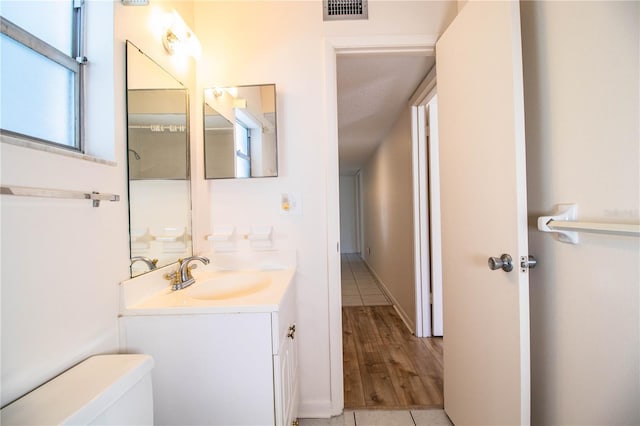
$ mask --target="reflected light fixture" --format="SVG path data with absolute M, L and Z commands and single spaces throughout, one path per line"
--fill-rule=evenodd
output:
M 196 35 L 186 24 L 176 10 L 167 15 L 165 28 L 162 38 L 163 45 L 169 54 L 178 54 L 186 56 L 192 56 L 198 60 L 201 53 L 201 45 Z

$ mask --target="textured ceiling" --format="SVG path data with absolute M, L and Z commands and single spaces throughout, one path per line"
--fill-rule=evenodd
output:
M 338 135 L 339 148 L 340 174 L 351 175 L 357 172 L 365 163 L 391 129 L 403 108 L 408 108 L 408 100 L 434 64 L 434 58 L 413 54 L 377 54 L 373 55 L 338 55 L 337 60 Z

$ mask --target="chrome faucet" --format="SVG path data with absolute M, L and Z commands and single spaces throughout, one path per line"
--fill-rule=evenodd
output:
M 196 265 L 190 265 L 195 259 L 206 265 L 211 261 L 208 258 L 199 256 L 193 256 L 188 258 L 179 260 L 180 263 L 178 268 L 175 272 L 165 275 L 166 279 L 172 280 L 172 291 L 183 289 L 193 284 L 195 280 L 191 274 L 191 270 L 196 268 Z
M 131 258 L 131 265 L 138 261 L 144 262 L 148 267 L 150 271 L 156 269 L 157 265 L 158 259 L 151 259 L 147 257 L 143 256 L 135 256 Z

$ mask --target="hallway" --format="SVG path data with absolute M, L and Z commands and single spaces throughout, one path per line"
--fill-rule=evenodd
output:
M 342 300 L 342 306 L 369 306 L 392 305 L 391 301 L 387 297 L 376 279 L 362 260 L 358 253 L 341 254 L 341 278 Z
M 443 408 L 443 358 L 441 338 L 416 338 L 407 328 L 367 267 L 357 254 L 342 255 L 343 317 L 343 356 L 345 409 L 380 409 Z

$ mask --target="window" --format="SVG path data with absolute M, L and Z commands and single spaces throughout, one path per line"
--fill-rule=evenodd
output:
M 0 48 L 2 70 L 0 78 L 1 82 L 0 128 L 2 133 L 40 142 L 50 143 L 82 152 L 82 65 L 86 62 L 82 50 L 82 15 L 84 0 L 55 0 L 31 2 L 16 0 L 3 0 L 0 6 L 1 31 Z
M 235 129 L 236 157 L 236 170 L 235 177 L 251 177 L 251 156 L 250 147 L 251 131 L 245 124 L 238 120 L 237 119 Z

